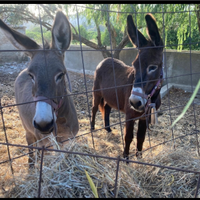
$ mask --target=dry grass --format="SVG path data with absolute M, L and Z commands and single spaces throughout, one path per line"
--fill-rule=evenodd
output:
M 94 197 L 85 174 L 84 169 L 88 172 L 97 187 L 99 197 L 113 197 L 116 171 L 116 161 L 111 161 L 104 159 L 81 156 L 61 153 L 57 153 L 49 155 L 45 155 L 44 160 L 41 193 L 41 197 Z M 127 164 L 120 162 L 120 167 L 118 183 L 118 197 L 194 197 L 197 183 L 198 176 L 192 173 L 188 173 L 160 168 L 136 164 Z M 158 119 L 160 123 L 156 126 L 151 126 L 151 131 L 147 131 L 145 141 L 143 147 L 143 151 L 162 142 L 170 140 L 174 137 L 184 136 L 192 133 L 195 129 L 199 131 L 200 121 L 200 105 L 196 106 L 194 110 L 191 107 L 186 114 L 171 131 L 170 126 L 171 122 L 181 113 L 182 108 L 176 109 L 172 107 L 183 105 L 188 101 L 189 95 L 179 90 L 174 89 L 170 93 L 171 97 L 169 101 L 167 96 L 162 99 L 162 103 L 161 110 L 163 113 Z M 191 135 L 168 143 L 144 152 L 142 162 L 158 164 L 164 166 L 170 166 L 192 170 L 200 171 L 199 166 L 199 158 L 196 157 L 196 152 L 197 140 L 196 135 Z M 14 176 L 11 172 L 9 163 L 0 164 L 0 197 L 37 197 L 38 193 L 39 172 L 40 162 L 37 163 L 34 171 L 28 171 L 28 156 L 23 157 L 12 161 L 12 165 L 14 170 Z M 113 125 L 111 133 L 107 133 L 103 130 L 95 131 L 93 134 L 95 149 L 94 150 L 91 134 L 86 135 L 79 138 L 64 147 L 66 150 L 100 155 L 113 157 L 122 156 L 123 148 L 120 125 Z M 8 108 L 4 108 L 3 112 L 7 135 L 9 143 L 27 145 L 25 137 L 25 132 L 22 126 L 16 106 Z M 90 123 L 87 112 L 88 106 L 85 95 L 75 95 L 74 100 L 76 105 L 80 128 L 79 135 L 90 132 Z M 10 153 L 12 158 L 28 152 L 27 150 L 19 147 L 9 147 Z M 7 146 L 0 144 L 0 162 L 4 161 L 8 159 Z M 119 123 L 119 119 L 118 112 L 113 109 L 110 116 L 110 124 Z M 96 129 L 103 129 L 103 122 L 99 111 L 96 117 Z M 2 99 L 2 105 L 14 104 L 14 99 L 11 94 L 11 98 L 4 96 Z M 134 160 L 136 141 L 136 136 L 130 148 L 130 157 Z M 0 142 L 5 142 L 5 137 L 1 118 L 0 123 Z M 89 99 L 89 105 L 91 109 L 92 97 L 90 94 Z M 124 114 L 121 112 L 121 120 L 124 121 Z M 134 135 L 137 130 L 137 122 L 134 128 Z M 80 84 L 77 90 L 83 91 Z M 172 110 L 168 112 L 169 104 L 170 103 Z M 124 122 L 121 129 L 124 130 Z M 175 144 L 176 150 L 172 150 Z M 79 76 L 76 80 L 80 80 Z
M 85 170 L 88 172 L 94 183 L 97 188 L 99 197 L 104 198 L 114 197 L 114 191 L 116 171 L 116 161 L 99 158 L 56 152 L 49 155 L 45 155 L 43 168 L 41 188 L 41 197 L 50 198 L 90 198 L 94 197 L 85 174 Z M 182 172 L 177 170 L 172 170 L 132 163 L 128 165 L 120 161 L 117 196 L 122 198 L 147 197 L 156 198 L 154 197 L 166 198 L 173 197 L 184 198 L 188 197 L 189 198 L 194 197 L 197 184 L 198 174 Z M 180 148 L 175 151 L 167 146 L 165 146 L 165 151 L 161 151 L 156 156 L 154 155 L 144 159 L 139 160 L 147 163 L 151 163 L 164 166 L 170 166 L 189 170 L 200 171 L 200 159 L 191 155 L 188 147 Z M 9 185 L 13 184 L 13 187 L 6 192 L 3 197 L 18 198 L 37 197 L 38 193 L 38 188 L 40 169 L 40 160 L 33 171 L 21 172 L 14 174 L 14 179 L 7 182 Z M 72 140 L 69 144 L 64 146 L 64 149 L 68 151 L 79 152 L 91 154 L 102 154 L 90 147 L 90 143 L 86 138 L 82 137 L 78 141 Z
M 45 155 L 44 160 L 41 190 L 41 197 L 94 197 L 85 174 L 84 169 L 88 172 L 97 187 L 99 197 L 114 197 L 114 192 L 116 169 L 116 161 L 77 155 L 60 153 L 56 153 L 49 155 Z M 118 180 L 118 188 L 117 193 L 118 197 L 130 198 L 131 197 L 194 197 L 198 178 L 195 174 L 136 164 L 127 164 L 120 162 L 120 168 Z M 0 165 L 1 189 L 1 197 L 37 197 L 40 168 L 40 162 L 36 163 L 36 168 L 32 171 L 28 171 L 28 156 L 13 160 L 14 176 L 11 172 L 9 163 Z M 159 146 L 150 151 L 144 151 L 142 162 L 158 164 L 164 166 L 171 166 L 191 170 L 200 171 L 200 160 L 196 156 L 195 148 L 196 144 L 195 135 L 186 137 L 181 140 L 176 142 L 176 152 L 172 148 L 172 143 Z M 93 150 L 92 139 L 90 134 L 71 141 L 70 145 L 63 146 L 66 150 L 70 151 L 94 154 L 113 157 L 122 156 L 123 148 L 120 128 L 120 124 L 112 127 L 112 132 L 108 134 L 102 129 L 93 133 L 94 137 L 95 148 Z M 22 144 L 26 145 L 25 137 L 25 133 L 20 121 L 16 107 L 3 108 L 7 135 L 9 143 Z M 166 111 L 159 119 L 160 125 L 151 127 L 151 143 L 148 142 L 148 135 L 144 144 L 144 150 L 163 141 L 163 135 L 167 141 L 172 138 L 172 132 L 169 128 L 170 122 L 168 113 Z M 190 132 L 191 127 L 187 125 L 190 116 L 188 113 L 185 118 L 180 121 L 181 125 L 177 124 L 174 129 L 174 134 L 178 136 L 185 131 Z M 84 115 L 84 113 L 79 113 L 80 130 L 79 135 L 90 131 L 89 121 Z M 16 147 L 10 147 L 11 157 L 17 156 L 27 152 L 27 149 Z M 1 144 L 0 149 L 1 161 L 8 159 L 7 147 Z M 96 129 L 103 128 L 103 123 L 100 112 L 98 113 L 97 119 Z M 136 139 L 135 137 L 130 150 L 131 159 L 134 159 Z M 2 124 L 0 124 L 0 138 L 1 142 L 5 142 L 5 138 Z M 111 124 L 116 123 L 117 117 L 117 112 L 113 111 L 111 114 Z M 3 102 L 13 104 L 13 100 L 4 96 Z M 135 126 L 135 131 L 137 130 L 137 126 Z

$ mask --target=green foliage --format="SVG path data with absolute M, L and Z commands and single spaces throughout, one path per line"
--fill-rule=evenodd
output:
M 99 198 L 98 195 L 97 189 L 96 186 L 95 186 L 93 181 L 86 170 L 84 170 L 89 183 L 95 198 Z
M 88 39 L 89 39 L 89 37 L 88 33 L 86 29 L 82 24 L 81 26 L 80 24 L 79 29 L 77 28 L 79 27 L 75 28 L 80 31 L 80 35 L 85 38 Z
M 190 50 L 200 50 L 200 35 L 198 30 L 196 29 L 194 29 L 191 35 L 193 36 L 191 38 L 190 35 L 190 31 L 188 27 L 188 29 L 183 36 L 181 43 L 178 42 L 178 38 L 177 35 L 178 35 L 177 31 L 173 30 L 170 30 L 169 29 L 167 37 L 168 36 L 166 40 L 168 41 L 166 43 L 167 47 L 165 48 L 169 49 L 173 49 Z M 178 44 L 182 44 L 184 45 L 180 45 L 178 47 Z M 181 48 L 179 47 L 180 46 L 181 46 Z
M 108 46 L 110 45 L 106 24 L 109 18 L 109 22 L 116 30 L 117 35 L 116 39 L 118 45 L 125 33 L 127 16 L 128 14 L 132 14 L 134 21 L 141 32 L 147 37 L 146 30 L 145 13 L 152 13 L 156 19 L 159 30 L 165 44 L 169 48 L 180 50 L 187 50 L 191 48 L 193 50 L 199 50 L 199 36 L 200 34 L 198 30 L 197 17 L 195 11 L 195 4 L 86 4 L 83 6 L 93 8 L 91 9 L 84 9 L 77 6 L 79 13 L 79 18 L 86 18 L 85 24 L 81 24 L 80 28 L 81 36 L 96 43 L 97 32 L 96 28 L 100 26 L 105 27 L 102 33 L 102 44 Z M 30 6 L 30 4 L 0 4 L 0 17 L 5 21 L 11 24 L 18 25 L 28 21 L 38 24 L 38 16 L 35 11 L 38 12 L 38 8 L 40 8 L 40 14 L 42 22 L 44 22 L 47 28 L 51 29 L 51 24 L 49 20 L 52 20 L 57 9 L 61 8 L 65 11 L 67 15 L 71 12 L 76 13 L 76 6 L 72 4 L 42 4 L 40 5 L 34 4 Z M 41 35 L 37 29 L 34 34 L 32 30 L 27 30 L 27 35 L 41 43 Z M 51 35 L 50 31 L 43 30 L 45 38 L 49 41 L 51 40 Z M 189 42 L 196 43 L 196 44 L 187 45 Z M 130 42 L 126 45 L 133 47 Z M 94 29 L 88 28 L 89 25 L 95 28 Z M 76 40 L 71 43 L 78 43 Z M 114 11 L 108 13 L 107 10 Z
M 177 31 L 171 30 L 169 30 L 167 35 L 165 37 L 165 44 L 167 49 L 177 49 L 178 40 L 177 37 Z
M 82 14 L 82 16 L 86 16 L 88 24 L 91 24 L 92 20 L 93 21 L 97 24 L 99 25 L 105 23 L 107 21 L 108 17 L 106 10 L 107 10 L 107 4 L 86 4 L 87 7 L 94 8 L 92 9 L 86 9 Z M 101 13 L 99 10 L 102 10 Z M 94 10 L 97 9 L 98 9 L 98 10 Z M 108 7 L 109 9 L 109 6 Z
M 0 17 L 6 19 L 6 22 L 11 24 L 18 25 L 21 23 L 22 16 L 21 16 L 19 11 L 20 11 L 28 10 L 28 5 L 30 4 L 0 4 Z M 5 11 L 9 10 L 12 12 L 7 12 Z M 18 12 L 15 11 L 18 10 Z
M 78 32 L 80 29 L 80 35 L 84 38 L 88 40 L 96 42 L 96 39 L 97 35 L 96 31 L 92 30 L 86 30 L 86 28 L 82 25 L 80 25 L 78 29 L 78 27 L 75 27 Z M 81 42 L 73 40 L 72 43 L 73 44 L 78 44 Z M 75 30 L 73 29 L 72 28 L 72 32 L 75 33 Z
M 191 40 L 192 43 L 198 43 L 190 46 L 192 50 L 198 50 L 199 46 L 199 39 L 198 35 L 200 34 L 197 30 L 197 23 L 196 15 L 194 11 L 194 5 L 182 4 L 140 4 L 138 5 L 132 4 L 132 6 L 124 4 L 121 7 L 122 11 L 129 11 L 133 16 L 134 21 L 141 32 L 147 37 L 145 26 L 146 28 L 146 24 L 144 18 L 146 12 L 147 13 L 160 12 L 153 14 L 155 18 L 162 38 L 164 38 L 164 42 L 168 49 L 170 48 L 180 50 L 185 50 L 190 48 L 189 45 L 185 45 Z M 138 12 L 135 16 L 133 10 Z M 126 20 L 126 16 L 122 19 Z M 178 12 L 176 13 L 170 13 L 172 12 Z M 191 36 L 189 35 L 191 30 Z M 144 11 L 145 13 L 140 13 Z M 164 22 L 162 21 L 164 17 Z M 129 43 L 127 46 L 131 45 Z M 132 8 L 132 12 L 131 9 L 129 9 Z
M 42 41 L 41 28 L 37 26 L 38 27 L 31 28 L 33 29 L 26 30 L 26 35 L 37 42 L 38 44 L 42 44 Z M 47 31 L 47 30 L 43 28 L 42 31 L 43 29 L 43 37 L 46 41 L 50 43 L 51 41 L 51 31 Z
M 109 46 L 110 44 L 110 38 L 109 33 L 107 29 L 105 29 L 105 31 L 101 34 L 102 44 L 102 45 L 106 46 L 104 45 Z M 121 31 L 120 27 L 115 27 L 116 34 L 117 34 L 116 38 L 117 44 L 119 44 L 123 38 L 123 33 Z
M 150 13 L 152 12 L 156 20 L 161 36 L 164 40 L 164 45 L 165 43 L 167 49 L 188 50 L 191 48 L 191 50 L 199 50 L 200 33 L 198 32 L 197 25 L 197 18 L 195 12 L 194 13 L 195 6 L 191 4 L 131 4 L 109 4 L 108 6 L 105 4 L 98 4 L 92 5 L 90 4 L 85 6 L 95 9 L 110 10 L 117 12 L 109 12 L 109 21 L 114 27 L 117 33 L 117 45 L 122 40 L 124 31 L 126 27 L 127 14 L 128 13 L 132 14 L 134 22 L 140 31 L 148 38 L 146 31 L 146 26 L 145 17 L 146 13 Z M 81 14 L 86 15 L 89 25 L 93 20 L 98 25 L 104 25 L 108 19 L 108 14 L 104 11 L 95 10 L 87 9 Z M 108 46 L 110 45 L 110 40 L 107 29 L 101 34 L 102 40 L 102 44 Z M 132 47 L 132 45 L 130 42 L 125 46 Z M 195 43 L 190 45 L 189 46 L 188 42 Z M 157 11 L 159 13 L 153 13 Z M 134 13 L 136 10 L 137 14 Z M 127 13 L 122 13 L 126 11 Z M 116 11 L 120 11 L 119 13 Z

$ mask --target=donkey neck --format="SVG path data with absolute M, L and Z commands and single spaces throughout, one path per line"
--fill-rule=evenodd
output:
M 70 111 L 70 102 L 69 104 L 70 100 L 70 96 L 68 96 L 70 93 L 67 89 L 65 95 L 63 98 L 61 107 L 58 109 L 58 113 L 57 117 L 60 118 L 58 117 L 63 117 L 67 116 Z

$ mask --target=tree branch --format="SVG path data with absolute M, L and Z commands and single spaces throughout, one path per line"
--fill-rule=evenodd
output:
M 25 10 L 21 10 L 20 13 L 21 21 L 29 21 L 36 24 L 40 24 L 40 20 L 35 16 L 31 13 Z M 11 12 L 12 13 L 17 13 L 18 15 L 19 11 L 16 10 L 8 7 L 9 8 L 5 7 L 3 8 L 5 9 L 1 10 L 0 14 L 5 13 Z M 51 30 L 51 28 L 52 26 L 46 22 L 41 21 L 41 24 L 46 28 L 48 29 L 46 30 Z
M 126 35 L 116 48 L 115 52 L 113 56 L 115 58 L 119 59 L 119 55 L 121 51 L 125 46 L 127 43 L 128 45 L 129 40 L 128 35 Z
M 79 37 L 80 36 L 73 33 L 73 40 L 75 40 L 80 41 L 81 38 L 81 41 L 81 42 L 86 45 L 94 49 L 99 50 L 103 50 L 102 53 L 102 54 L 104 58 L 111 57 L 111 53 L 104 47 L 102 46 L 100 47 L 96 44 L 86 39 L 81 36 Z
M 49 11 L 43 4 L 40 4 L 40 5 L 51 18 L 54 19 L 54 17 Z
M 101 39 L 101 34 L 99 26 L 96 21 L 95 19 L 95 23 L 97 30 L 97 36 L 98 46 L 101 47 L 102 46 Z
M 107 21 L 105 25 L 107 29 L 110 34 L 111 37 L 112 49 L 115 49 L 116 47 L 116 39 L 115 39 L 117 35 L 115 30 L 112 24 L 110 22 L 108 27 Z
M 79 34 L 74 34 L 73 32 L 73 39 L 79 41 L 80 41 L 88 46 L 92 48 L 97 49 L 99 48 L 98 45 L 86 39 L 81 36 L 80 35 L 80 40 L 79 38 Z
M 77 36 L 78 34 L 78 33 L 75 27 L 69 22 L 71 26 L 74 30 L 76 33 Z

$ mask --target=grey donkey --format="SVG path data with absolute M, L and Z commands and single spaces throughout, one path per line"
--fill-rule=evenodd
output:
M 37 141 L 38 141 L 37 145 L 40 147 L 49 145 L 49 141 L 46 136 L 51 133 L 56 134 L 58 142 L 72 138 L 78 133 L 79 127 L 77 115 L 73 100 L 67 88 L 66 79 L 66 68 L 64 64 L 64 53 L 69 47 L 72 35 L 71 32 L 70 24 L 67 18 L 61 11 L 57 11 L 51 31 L 52 35 L 52 40 L 51 45 L 46 43 L 44 49 L 34 41 L 28 37 L 7 26 L 1 19 L 0 22 L 0 27 L 4 32 L 6 36 L 17 49 L 21 50 L 25 50 L 25 52 L 31 59 L 27 68 L 22 71 L 15 80 L 15 93 L 16 103 L 22 105 L 18 105 L 19 114 L 24 128 L 26 132 L 26 139 L 29 146 Z M 34 167 L 34 155 L 30 153 L 29 162 L 29 167 Z M 22 104 L 27 102 L 31 102 L 33 103 Z M 33 150 L 29 149 L 29 153 Z

